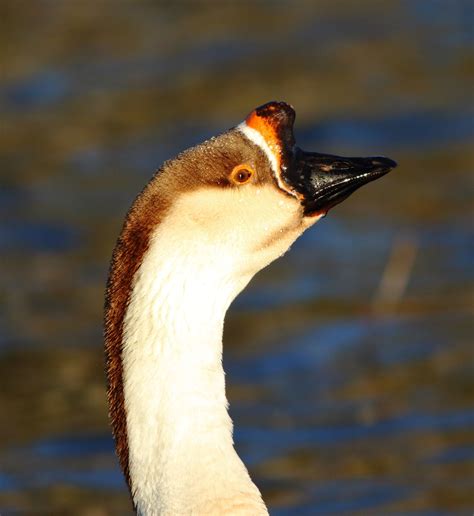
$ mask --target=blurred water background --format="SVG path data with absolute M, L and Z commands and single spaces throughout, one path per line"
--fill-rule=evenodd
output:
M 127 491 L 115 458 L 106 413 L 101 326 L 103 294 L 109 258 L 128 206 L 162 160 L 239 122 L 253 108 L 272 99 L 289 101 L 297 110 L 296 139 L 302 148 L 349 155 L 385 154 L 399 161 L 398 170 L 361 190 L 300 239 L 289 254 L 258 275 L 230 309 L 225 330 L 225 364 L 237 447 L 274 515 L 359 514 L 468 515 L 474 510 L 473 293 L 472 233 L 473 153 L 473 3 L 468 0 L 189 2 L 58 0 L 3 0 L 0 10 L 1 108 L 0 231 L 0 514 L 35 514 L 119 515 L 132 513 Z

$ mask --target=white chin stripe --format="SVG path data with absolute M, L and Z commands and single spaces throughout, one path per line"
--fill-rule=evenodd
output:
M 273 171 L 278 179 L 279 173 L 279 166 L 277 158 L 274 153 L 270 148 L 264 137 L 255 129 L 248 126 L 245 121 L 240 124 L 237 127 L 247 138 L 263 150 L 271 164 Z
M 281 169 L 277 157 L 270 147 L 265 139 L 260 132 L 253 128 L 248 126 L 245 121 L 237 125 L 237 129 L 241 131 L 246 137 L 263 151 L 267 157 L 270 163 L 278 185 L 282 190 L 296 197 L 295 193 L 291 190 L 290 190 L 281 177 Z

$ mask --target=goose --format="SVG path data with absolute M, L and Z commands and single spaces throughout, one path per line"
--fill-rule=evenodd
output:
M 257 272 L 285 253 L 296 239 L 330 210 L 361 186 L 384 175 L 397 165 L 386 157 L 350 158 L 304 151 L 296 146 L 293 131 L 295 111 L 288 103 L 272 101 L 253 110 L 243 122 L 222 134 L 181 153 L 174 159 L 165 162 L 138 196 L 129 210 L 112 256 L 105 301 L 105 352 L 109 414 L 118 458 L 129 488 L 134 509 L 140 515 L 258 515 L 269 514 L 260 493 L 234 448 L 232 422 L 228 413 L 222 357 L 222 338 L 224 318 L 229 305 Z

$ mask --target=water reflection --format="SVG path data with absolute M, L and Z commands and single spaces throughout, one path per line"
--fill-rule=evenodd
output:
M 108 260 L 125 211 L 137 192 L 163 160 L 239 121 L 250 108 L 273 98 L 291 101 L 298 111 L 296 134 L 301 147 L 342 154 L 388 154 L 401 163 L 393 174 L 359 192 L 299 240 L 287 256 L 260 274 L 231 308 L 225 331 L 228 389 L 238 448 L 274 514 L 464 514 L 474 506 L 472 363 L 472 145 L 472 53 L 472 2 L 334 2 L 324 1 L 289 3 L 208 6 L 106 5 L 42 3 L 21 13 L 14 1 L 6 5 L 0 52 L 6 66 L 0 85 L 0 107 L 2 111 L 0 197 L 0 245 L 3 273 L 0 278 L 0 403 L 9 423 L 0 426 L 0 511 L 4 514 L 130 514 L 129 498 L 114 456 L 106 415 L 102 362 L 101 309 Z M 380 302 L 380 285 L 397 241 L 408 234 L 417 250 L 397 303 Z

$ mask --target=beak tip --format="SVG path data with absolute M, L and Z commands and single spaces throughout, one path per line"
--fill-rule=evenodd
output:
M 383 157 L 374 157 L 376 158 L 372 158 L 372 164 L 376 167 L 387 169 L 392 169 L 397 167 L 397 163 L 393 160 L 389 158 Z

